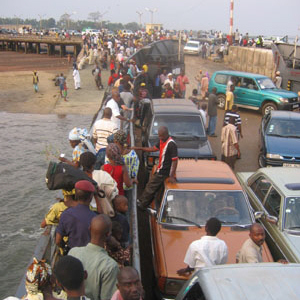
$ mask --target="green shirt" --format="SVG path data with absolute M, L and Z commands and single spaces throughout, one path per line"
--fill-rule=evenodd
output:
M 108 256 L 106 250 L 101 247 L 91 243 L 88 243 L 88 245 L 84 247 L 75 247 L 70 250 L 68 255 L 78 258 L 82 262 L 84 269 L 88 272 L 88 277 L 85 281 L 85 292 L 86 296 L 93 300 L 106 300 L 111 299 L 112 295 L 117 289 L 116 285 L 117 281 L 117 275 L 119 271 L 118 265 L 112 258 Z

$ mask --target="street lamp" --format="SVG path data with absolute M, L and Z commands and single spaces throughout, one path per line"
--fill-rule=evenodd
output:
M 75 12 L 74 10 L 71 14 L 65 13 L 65 14 L 67 18 L 67 28 L 70 29 L 70 24 L 71 16 L 77 14 L 76 10 Z
M 17 21 L 17 30 L 19 33 L 19 19 L 20 19 L 22 15 L 17 16 L 18 15 L 14 15 L 15 18 L 16 16 Z
M 140 11 L 136 11 L 136 12 L 139 16 L 139 23 L 141 27 L 142 25 L 142 23 L 141 18 L 143 14 L 144 13 Z
M 151 9 L 150 9 L 146 7 L 145 10 L 151 13 L 151 24 L 153 24 L 153 16 L 154 12 L 157 12 L 157 8 Z
M 102 29 L 103 17 L 108 11 L 103 12 L 105 13 L 99 13 L 100 17 L 101 22 L 100 20 L 101 27 L 101 31 Z
M 38 15 L 40 19 L 40 32 L 42 29 L 42 21 L 43 17 L 47 16 L 45 15 L 47 14 L 40 15 L 39 13 Z

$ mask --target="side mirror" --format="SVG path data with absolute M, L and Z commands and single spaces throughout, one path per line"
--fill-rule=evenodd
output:
M 157 213 L 158 212 L 154 209 L 148 207 L 147 210 L 148 213 L 152 216 L 156 217 Z
M 256 211 L 254 214 L 255 220 L 259 220 L 260 219 L 264 216 L 264 212 L 262 211 Z
M 276 225 L 277 225 L 278 222 L 278 218 L 274 216 L 268 216 L 270 215 L 266 216 L 266 220 L 270 223 Z

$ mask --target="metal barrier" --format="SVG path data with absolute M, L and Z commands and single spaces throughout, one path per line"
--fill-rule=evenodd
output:
M 138 231 L 137 210 L 137 185 L 133 183 L 132 193 L 132 197 L 128 200 L 132 202 L 131 203 L 130 225 L 132 236 L 132 243 L 133 241 L 132 250 L 132 264 L 135 269 L 139 272 L 140 276 L 141 276 L 140 261 L 139 240 L 138 235 Z M 130 129 L 131 145 L 133 146 L 135 145 L 134 134 L 134 124 L 130 122 Z

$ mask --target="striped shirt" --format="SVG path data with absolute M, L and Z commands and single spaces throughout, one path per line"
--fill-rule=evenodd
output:
M 241 125 L 242 123 L 240 115 L 236 112 L 228 111 L 227 113 L 226 111 L 224 118 L 224 122 L 226 125 L 230 123 L 229 122 L 230 117 L 234 117 L 235 121 L 235 124 L 234 124 L 237 128 L 237 132 L 240 133 L 239 131 L 239 127 L 238 125 L 242 126 Z
M 96 152 L 103 148 L 106 148 L 108 144 L 107 142 L 107 138 L 118 130 L 118 129 L 115 123 L 109 119 L 105 118 L 104 118 L 95 122 L 93 129 L 93 138 L 97 139 L 97 142 L 95 148 Z

